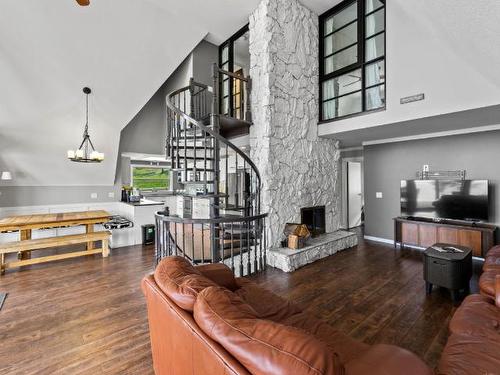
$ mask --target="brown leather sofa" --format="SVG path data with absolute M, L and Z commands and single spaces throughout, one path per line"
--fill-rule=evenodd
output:
M 438 374 L 500 374 L 500 246 L 496 246 L 488 252 L 483 267 L 483 272 L 479 282 L 481 294 L 470 295 L 462 303 L 455 313 L 449 324 L 450 336 L 443 351 L 438 368 Z
M 480 293 L 485 296 L 494 300 L 500 298 L 500 246 L 496 246 L 491 249 L 487 253 L 483 267 L 483 272 L 479 280 Z M 500 304 L 500 300 L 496 303 Z
M 169 257 L 161 261 L 154 273 L 143 279 L 142 286 L 147 302 L 154 370 L 157 375 L 170 374 L 210 375 L 215 374 L 302 375 L 343 375 L 368 374 L 372 375 L 427 374 L 433 373 L 422 360 L 407 350 L 395 346 L 379 344 L 371 346 L 348 337 L 295 305 L 243 278 L 234 278 L 230 269 L 221 264 L 204 265 L 195 267 L 181 257 Z

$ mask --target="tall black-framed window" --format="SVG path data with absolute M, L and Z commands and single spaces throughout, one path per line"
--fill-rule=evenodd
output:
M 219 65 L 221 69 L 247 76 L 249 75 L 250 56 L 249 53 L 249 26 L 247 24 L 219 46 Z M 239 118 L 243 117 L 244 90 L 242 90 L 241 81 L 226 76 L 222 76 L 220 87 L 220 105 L 221 113 L 228 116 Z
M 385 47 L 386 31 L 385 0 L 345 0 L 319 17 L 320 32 L 320 122 L 329 121 L 359 114 L 365 112 L 376 110 L 385 109 L 386 102 L 385 97 Z

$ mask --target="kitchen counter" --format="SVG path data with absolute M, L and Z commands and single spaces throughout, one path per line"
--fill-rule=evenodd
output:
M 140 206 L 163 206 L 164 204 L 165 203 L 161 201 L 157 201 L 146 199 L 141 199 L 141 201 L 139 202 L 123 202 L 127 204 L 135 207 Z

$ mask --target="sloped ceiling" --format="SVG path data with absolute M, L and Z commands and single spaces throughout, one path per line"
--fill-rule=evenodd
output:
M 140 0 L 91 0 L 91 6 L 79 7 L 74 0 L 2 0 L 0 4 L 0 170 L 13 171 L 14 180 L 8 182 L 2 181 L 2 185 L 30 186 L 85 185 L 112 185 L 114 181 L 120 132 L 196 45 L 204 38 L 218 45 L 248 22 L 248 17 L 261 0 Z M 90 135 L 97 149 L 105 154 L 105 161 L 100 164 L 85 165 L 70 162 L 66 158 L 66 150 L 78 147 L 84 124 L 84 85 L 94 90 L 90 100 Z M 325 11 L 333 3 L 329 0 L 306 0 L 305 4 L 317 12 Z
M 213 41 L 223 40 L 246 22 L 252 2 L 219 0 L 215 1 L 105 0 L 93 0 L 89 7 L 79 7 L 74 0 L 2 0 L 0 10 L 0 169 L 14 172 L 14 180 L 9 184 L 20 186 L 81 185 L 113 185 L 120 131 L 133 117 L 196 45 L 209 33 Z M 81 89 L 88 85 L 93 91 L 90 100 L 90 135 L 97 149 L 105 154 L 105 161 L 100 164 L 85 165 L 71 162 L 66 159 L 66 150 L 78 147 L 83 132 L 85 99 Z M 239 9 L 231 20 L 222 22 L 228 15 L 220 10 L 229 5 Z M 192 19 L 193 12 L 199 12 L 199 19 Z M 207 13 L 200 12 L 200 8 L 207 8 Z

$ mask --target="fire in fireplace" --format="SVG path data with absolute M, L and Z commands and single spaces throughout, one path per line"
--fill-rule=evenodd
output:
M 301 208 L 301 223 L 307 225 L 307 227 L 311 233 L 313 237 L 321 234 L 325 233 L 325 206 L 316 206 L 314 207 L 309 207 Z

